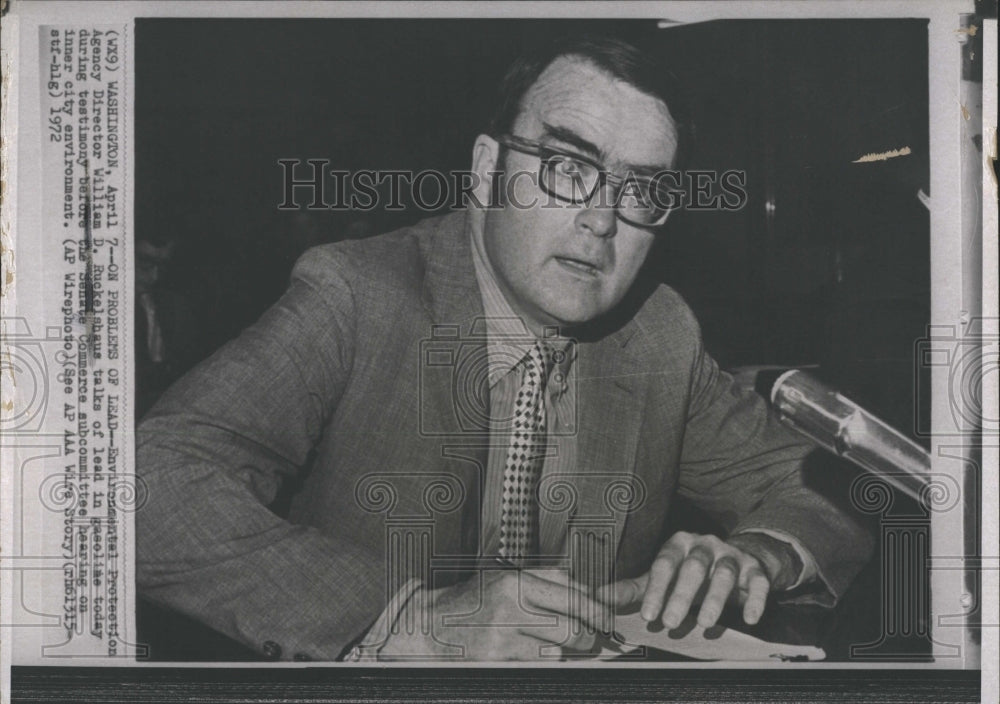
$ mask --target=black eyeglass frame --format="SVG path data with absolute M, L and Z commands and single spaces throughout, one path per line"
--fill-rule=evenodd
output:
M 609 184 L 618 189 L 629 181 L 639 184 L 653 181 L 633 176 L 616 176 L 603 165 L 592 159 L 576 153 L 550 147 L 536 141 L 509 134 L 504 134 L 493 137 L 499 144 L 519 152 L 539 157 L 540 161 L 538 176 L 540 187 L 549 195 L 561 201 L 578 205 L 587 203 L 603 188 Z M 551 161 L 554 157 L 564 157 L 571 158 L 594 167 L 598 173 L 598 179 L 593 189 L 580 200 L 564 196 L 548 188 L 545 175 Z M 630 219 L 622 213 L 616 196 L 613 206 L 617 217 L 629 224 L 644 229 L 657 229 L 665 223 L 672 209 L 663 209 L 663 213 L 654 223 L 641 223 Z

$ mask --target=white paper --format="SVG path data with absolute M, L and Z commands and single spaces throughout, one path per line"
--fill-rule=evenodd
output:
M 700 660 L 731 661 L 816 661 L 825 659 L 826 655 L 822 648 L 768 642 L 734 629 L 721 626 L 714 626 L 708 629 L 698 626 L 691 617 L 675 629 L 667 629 L 654 622 L 647 622 L 637 613 L 615 616 L 615 631 L 625 639 L 624 644 L 610 643 L 603 646 L 599 657 L 603 659 L 615 658 L 644 646 Z

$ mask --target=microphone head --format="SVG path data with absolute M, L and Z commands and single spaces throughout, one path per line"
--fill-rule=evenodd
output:
M 930 456 L 924 449 L 871 413 L 835 390 L 799 369 L 792 369 L 779 376 L 771 390 L 771 401 L 781 421 L 826 449 L 885 479 L 919 500 L 929 480 Z

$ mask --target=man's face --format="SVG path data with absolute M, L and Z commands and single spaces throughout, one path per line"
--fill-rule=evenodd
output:
M 506 149 L 503 165 L 496 164 L 496 143 L 482 136 L 477 143 L 475 165 L 480 172 L 502 168 L 513 188 L 504 208 L 485 211 L 477 233 L 496 278 L 512 307 L 537 334 L 546 325 L 571 327 L 594 319 L 619 303 L 634 281 L 655 237 L 653 233 L 620 220 L 610 205 L 616 198 L 610 187 L 581 206 L 553 200 L 536 183 L 540 157 Z M 660 101 L 611 76 L 582 59 L 561 56 L 544 71 L 523 100 L 523 107 L 511 134 L 542 143 L 554 149 L 589 157 L 616 174 L 648 175 L 671 167 L 677 144 L 677 130 L 666 106 Z

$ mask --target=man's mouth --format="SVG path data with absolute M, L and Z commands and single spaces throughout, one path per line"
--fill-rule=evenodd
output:
M 597 264 L 584 260 L 571 257 L 561 256 L 553 257 L 559 265 L 571 272 L 586 276 L 596 276 L 601 272 L 601 267 Z

